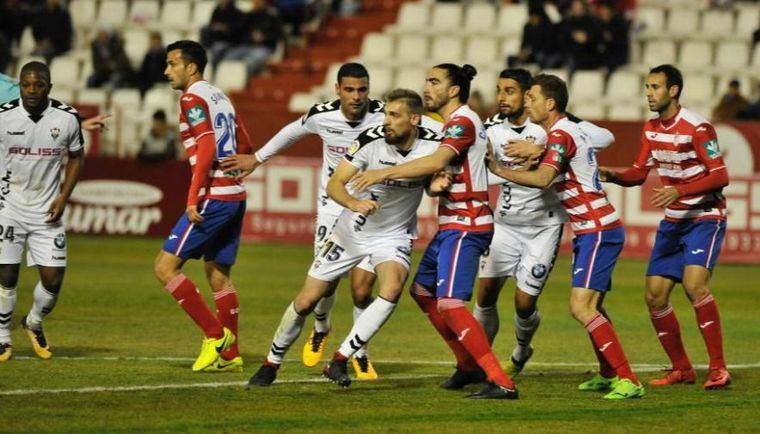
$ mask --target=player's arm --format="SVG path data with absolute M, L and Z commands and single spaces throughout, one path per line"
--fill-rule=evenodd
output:
M 68 161 L 65 168 L 65 176 L 60 194 L 56 197 L 48 211 L 48 217 L 45 223 L 50 223 L 58 221 L 61 217 L 71 194 L 81 174 L 84 164 L 84 147 L 68 153 Z
M 356 199 L 347 190 L 346 186 L 349 181 L 360 169 L 344 159 L 339 164 L 330 178 L 326 188 L 327 195 L 342 206 L 355 212 L 358 212 L 366 216 L 379 209 L 379 205 L 376 201 L 367 199 L 363 200 Z
M 202 222 L 203 218 L 197 210 L 200 189 L 209 184 L 209 174 L 216 156 L 216 145 L 214 132 L 211 124 L 209 111 L 205 102 L 200 98 L 194 95 L 184 95 L 180 100 L 181 109 L 187 121 L 190 131 L 196 142 L 196 162 L 193 168 L 193 175 L 188 192 L 186 213 L 190 221 L 195 224 Z
M 497 176 L 514 183 L 529 187 L 544 188 L 548 187 L 551 183 L 553 179 L 557 176 L 558 172 L 555 168 L 541 164 L 537 169 L 526 171 L 521 171 L 509 169 L 501 165 L 489 152 L 487 159 L 488 167 L 491 172 Z
M 596 152 L 602 151 L 612 145 L 615 140 L 614 134 L 609 130 L 592 123 L 584 120 L 579 123 L 581 130 L 588 135 L 592 146 Z
M 426 194 L 431 197 L 435 197 L 440 195 L 444 193 L 450 189 L 453 182 L 453 175 L 449 172 L 445 171 L 441 171 L 427 178 L 426 179 Z
M 245 126 L 241 119 L 236 119 L 236 142 L 238 147 L 236 153 L 240 155 L 250 155 L 253 151 L 252 142 Z M 251 174 L 255 169 L 255 167 L 249 170 L 240 170 L 234 178 L 238 180 L 241 180 Z
M 221 161 L 221 167 L 225 170 L 238 170 L 251 172 L 274 156 L 288 148 L 305 136 L 311 133 L 308 122 L 300 118 L 284 127 L 263 146 L 253 154 L 247 153 L 240 153 L 233 155 L 227 157 Z
M 622 171 L 615 171 L 606 167 L 599 167 L 600 180 L 604 182 L 608 182 L 627 187 L 640 185 L 644 183 L 653 164 L 653 160 L 651 156 L 651 150 L 649 142 L 644 132 L 642 132 L 641 145 L 637 159 L 631 167 Z
M 689 183 L 653 189 L 654 193 L 651 200 L 654 207 L 666 207 L 682 196 L 703 194 L 718 191 L 728 185 L 729 181 L 725 163 L 720 152 L 716 134 L 712 126 L 708 124 L 704 124 L 697 127 L 692 141 L 698 159 L 709 171 L 707 176 Z
M 105 121 L 111 117 L 112 114 L 106 113 L 104 114 L 100 114 L 90 118 L 81 121 L 81 126 L 83 130 L 90 131 L 105 129 L 107 129 L 106 126 Z
M 445 146 L 440 146 L 433 154 L 413 160 L 403 164 L 382 169 L 369 170 L 362 172 L 356 173 L 350 181 L 354 190 L 361 192 L 367 189 L 369 186 L 381 183 L 389 179 L 411 178 L 428 176 L 444 170 L 458 154 L 452 149 Z

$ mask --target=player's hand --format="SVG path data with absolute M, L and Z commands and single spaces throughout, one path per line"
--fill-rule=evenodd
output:
M 386 178 L 383 170 L 369 170 L 362 172 L 358 172 L 349 180 L 349 184 L 355 192 L 363 192 L 369 187 L 373 185 L 382 183 Z
M 234 154 L 226 157 L 220 161 L 220 167 L 225 171 L 241 171 L 245 173 L 244 177 L 251 173 L 262 164 L 253 154 Z
M 204 219 L 200 214 L 197 209 L 197 205 L 191 205 L 186 208 L 186 213 L 188 218 L 190 222 L 194 224 L 198 224 L 204 221 Z
M 678 199 L 680 195 L 677 190 L 673 187 L 667 186 L 669 187 L 657 188 L 653 189 L 654 193 L 651 199 L 651 204 L 655 207 L 660 208 L 664 208 L 668 206 Z
M 45 223 L 52 223 L 56 222 L 60 219 L 63 214 L 66 204 L 66 199 L 59 195 L 53 202 L 49 208 L 47 213 L 48 217 L 46 218 Z
M 81 122 L 81 128 L 87 131 L 102 130 L 107 130 L 105 120 L 109 119 L 112 115 L 108 113 L 100 114 L 91 118 L 86 119 Z
M 360 213 L 366 217 L 371 214 L 380 209 L 380 204 L 374 200 L 366 199 L 364 200 L 359 200 L 352 204 L 351 209 L 352 211 Z
M 489 170 L 493 173 L 498 175 L 501 171 L 502 167 L 500 163 L 496 158 L 493 151 L 493 146 L 489 139 L 487 145 L 487 150 L 485 160 L 487 166 Z
M 255 169 L 250 169 L 252 170 L 248 170 L 238 171 L 234 178 L 235 180 L 240 181 L 247 177 L 248 176 L 252 173 L 253 173 Z
M 435 174 L 432 178 L 428 189 L 429 193 L 433 195 L 437 195 L 442 193 L 450 189 L 453 182 L 453 176 L 450 172 L 442 171 Z
M 525 140 L 513 140 L 509 140 L 509 141 L 501 147 L 506 156 L 518 159 L 522 158 L 527 161 L 531 159 L 538 159 L 543 155 L 544 147 L 536 145 L 535 144 Z
M 600 166 L 598 170 L 599 172 L 599 177 L 602 182 L 613 182 L 615 178 L 614 175 L 614 171 L 606 167 L 604 167 Z

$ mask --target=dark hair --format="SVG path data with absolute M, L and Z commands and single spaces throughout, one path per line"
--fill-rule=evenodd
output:
M 345 77 L 360 78 L 367 78 L 369 81 L 369 74 L 367 70 L 363 64 L 357 63 L 352 62 L 343 64 L 338 71 L 337 76 L 337 81 L 340 85 L 341 80 Z
M 155 121 L 166 121 L 167 119 L 165 111 L 162 109 L 158 109 L 153 113 L 152 118 Z
M 51 75 L 49 67 L 45 64 L 41 62 L 37 61 L 32 61 L 25 64 L 21 69 L 19 74 L 19 78 L 23 77 L 25 74 L 33 72 L 46 77 L 48 82 L 52 81 L 51 80 Z
M 461 67 L 457 65 L 449 63 L 445 63 L 434 66 L 434 68 L 445 70 L 448 78 L 453 86 L 458 86 L 460 90 L 458 97 L 460 102 L 465 103 L 468 101 L 470 95 L 471 81 L 478 74 L 476 69 L 473 65 L 466 64 Z
M 557 112 L 561 113 L 565 113 L 569 99 L 567 87 L 565 82 L 557 76 L 546 74 L 539 74 L 533 78 L 533 85 L 541 86 L 541 92 L 544 97 L 554 99 Z
M 652 68 L 649 72 L 649 74 L 663 73 L 666 77 L 666 85 L 669 90 L 673 86 L 678 86 L 678 92 L 675 97 L 677 100 L 682 92 L 683 88 L 683 80 L 681 72 L 675 66 L 668 64 L 663 64 Z
M 500 72 L 499 78 L 504 79 L 511 79 L 518 83 L 520 87 L 523 92 L 527 91 L 531 87 L 533 80 L 532 76 L 530 72 L 524 69 L 520 68 L 514 68 L 510 69 L 505 69 Z
M 413 114 L 421 115 L 423 112 L 423 103 L 421 98 L 417 92 L 407 89 L 398 88 L 389 92 L 386 97 L 386 102 L 392 102 L 400 100 L 406 105 Z
M 208 62 L 208 61 L 205 49 L 197 42 L 188 40 L 180 40 L 168 45 L 166 49 L 167 54 L 174 50 L 181 50 L 181 56 L 186 63 L 195 63 L 200 74 L 202 75 Z

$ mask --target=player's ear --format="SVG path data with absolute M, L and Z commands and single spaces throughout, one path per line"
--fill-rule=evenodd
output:
M 456 85 L 452 85 L 454 86 L 450 86 L 448 90 L 449 98 L 452 99 L 453 99 L 458 96 L 458 95 L 460 91 L 460 86 Z
M 556 109 L 556 101 L 552 98 L 547 98 L 545 101 L 547 111 L 552 111 Z
M 417 114 L 411 114 L 411 116 L 410 120 L 411 124 L 415 126 L 419 126 L 421 121 L 421 115 Z

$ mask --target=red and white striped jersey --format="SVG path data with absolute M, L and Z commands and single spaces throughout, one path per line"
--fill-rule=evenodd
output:
M 443 127 L 444 138 L 440 145 L 453 149 L 457 154 L 446 170 L 454 174 L 452 185 L 448 192 L 440 197 L 438 212 L 439 230 L 455 229 L 465 231 L 493 231 L 493 215 L 488 203 L 488 194 L 487 173 L 484 160 L 487 149 L 487 138 L 484 126 L 478 115 L 465 104 L 453 112 L 450 119 Z
M 576 235 L 596 232 L 621 226 L 622 224 L 614 207 L 609 201 L 600 181 L 595 149 L 589 137 L 579 126 L 566 118 L 562 118 L 550 128 L 547 143 L 547 149 L 541 164 L 552 167 L 565 177 L 554 185 L 557 195 L 567 213 L 573 230 Z
M 221 171 L 219 161 L 229 155 L 239 153 L 251 153 L 251 143 L 243 124 L 237 119 L 235 110 L 231 102 L 223 92 L 206 81 L 202 80 L 194 83 L 187 88 L 180 98 L 180 109 L 179 122 L 180 138 L 185 148 L 193 173 L 193 177 L 188 194 L 188 205 L 194 205 L 205 198 L 226 201 L 237 201 L 246 199 L 246 193 L 242 183 L 234 178 L 235 173 Z M 210 135 L 213 140 L 207 143 L 206 148 L 199 147 L 200 140 Z M 200 163 L 200 167 L 209 167 L 206 177 L 195 169 Z
M 657 116 L 645 122 L 642 134 L 642 144 L 638 158 L 634 164 L 635 168 L 648 170 L 655 167 L 664 186 L 675 186 L 690 183 L 707 177 L 709 173 L 719 170 L 727 170 L 720 151 L 715 130 L 708 120 L 682 107 L 673 119 L 663 120 Z M 665 209 L 665 220 L 674 221 L 709 218 L 726 219 L 726 201 L 720 189 L 707 193 L 682 196 Z

